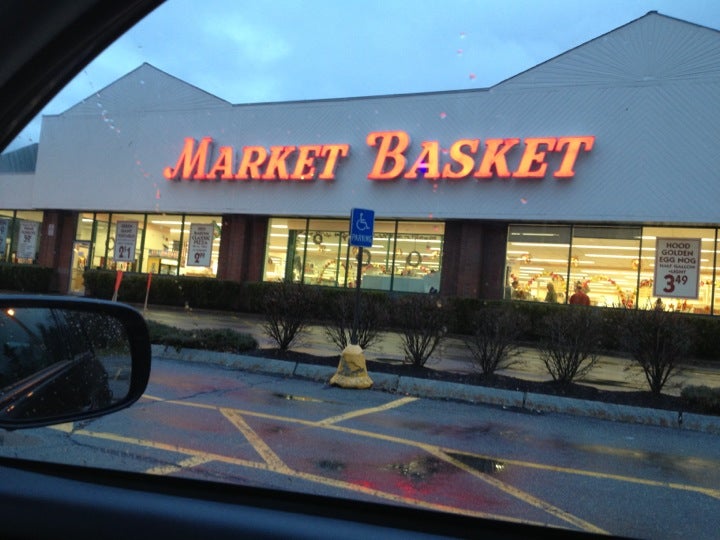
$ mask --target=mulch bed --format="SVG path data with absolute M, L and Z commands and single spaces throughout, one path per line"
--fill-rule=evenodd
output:
M 384 373 L 505 389 L 569 397 L 579 399 L 634 406 L 675 411 L 708 413 L 697 409 L 680 397 L 662 394 L 656 397 L 649 391 L 617 391 L 601 390 L 591 386 L 576 383 L 562 385 L 552 381 L 540 382 L 499 375 L 488 379 L 478 375 L 455 373 L 435 370 L 429 367 L 417 368 L 412 365 L 368 360 L 367 367 L 371 377 L 373 372 Z M 277 349 L 258 349 L 246 354 L 309 364 L 337 367 L 339 360 L 339 356 L 321 356 L 293 351 L 281 351 Z

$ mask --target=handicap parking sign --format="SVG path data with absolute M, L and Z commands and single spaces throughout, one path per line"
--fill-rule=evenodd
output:
M 350 229 L 350 245 L 360 247 L 371 247 L 373 242 L 374 226 L 374 210 L 355 208 L 351 210 Z

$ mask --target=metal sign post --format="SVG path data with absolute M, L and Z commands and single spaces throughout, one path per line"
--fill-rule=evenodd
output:
M 360 313 L 360 294 L 362 274 L 363 248 L 372 246 L 374 223 L 374 211 L 365 209 L 351 209 L 349 246 L 354 246 L 358 248 L 357 259 L 357 276 L 356 281 L 354 318 L 350 341 L 352 342 L 342 351 L 337 371 L 330 380 L 330 384 L 346 388 L 364 389 L 372 387 L 373 382 L 367 373 L 366 362 L 362 349 L 358 344 L 358 329 Z
M 357 333 L 359 324 L 360 312 L 360 294 L 362 274 L 363 251 L 364 247 L 371 248 L 374 234 L 374 210 L 356 208 L 351 210 L 350 229 L 350 245 L 358 247 L 354 318 L 351 336 L 351 345 L 358 345 L 358 338 Z

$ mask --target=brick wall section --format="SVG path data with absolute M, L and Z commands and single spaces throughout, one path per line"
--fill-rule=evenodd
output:
M 480 298 L 491 300 L 499 300 L 503 298 L 505 286 L 505 274 L 508 233 L 508 225 L 503 223 L 485 223 L 483 229 L 484 235 L 482 265 L 480 277 Z
M 70 278 L 70 267 L 72 262 L 73 248 L 77 225 L 78 213 L 68 211 L 45 211 L 43 215 L 43 221 L 41 229 L 41 238 L 38 262 L 40 266 L 51 267 L 55 269 L 53 280 L 51 284 L 51 290 L 56 292 L 67 293 L 69 288 Z
M 264 216 L 226 215 L 223 218 L 222 234 L 218 265 L 218 278 L 240 282 L 249 281 L 260 281 L 262 277 L 268 222 L 268 218 Z
M 507 225 L 499 223 L 487 223 L 472 221 L 447 221 L 445 227 L 445 237 L 443 251 L 443 262 L 440 294 L 452 296 L 489 299 L 502 299 L 504 285 L 504 275 L 507 234 Z

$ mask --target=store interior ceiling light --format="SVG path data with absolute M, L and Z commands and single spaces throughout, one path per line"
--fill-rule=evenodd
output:
M 557 248 L 569 248 L 571 244 L 565 243 L 548 243 L 526 242 L 516 242 L 514 241 L 510 243 L 513 246 L 526 246 L 540 248 L 540 247 Z
M 612 254 L 590 253 L 585 253 L 584 256 L 587 257 L 600 258 L 611 259 L 615 259 L 632 260 L 637 259 L 637 255 L 616 255 Z
M 597 249 L 601 247 L 604 249 L 621 250 L 632 251 L 637 252 L 639 249 L 639 245 L 630 246 L 612 245 L 601 245 L 597 243 L 591 244 L 583 244 L 573 243 L 572 245 L 573 249 L 580 249 L 578 248 L 587 249 Z
M 513 232 L 510 236 L 518 236 L 541 237 L 559 237 L 559 234 L 555 233 L 541 232 Z
M 560 265 L 564 265 L 566 266 L 568 261 L 565 259 L 548 259 L 532 257 L 532 262 L 539 263 L 555 264 Z M 595 264 L 591 262 L 590 264 Z

